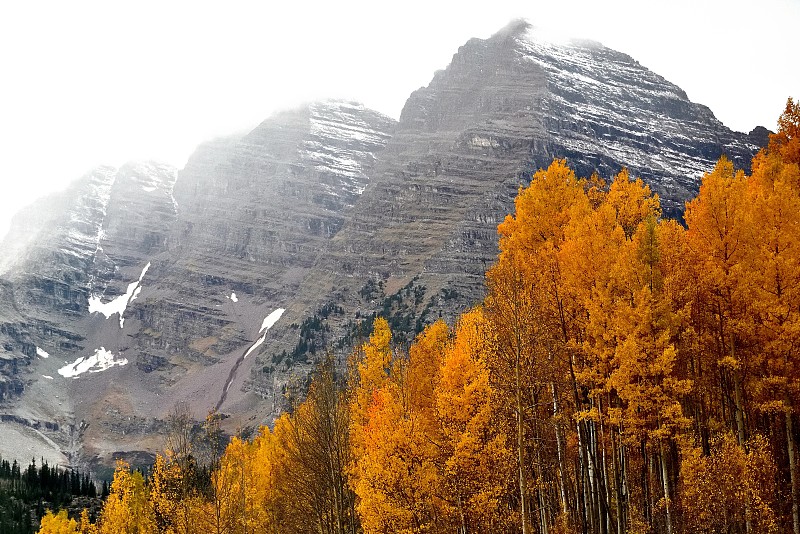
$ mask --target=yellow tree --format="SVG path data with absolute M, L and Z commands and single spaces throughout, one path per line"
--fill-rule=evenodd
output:
M 579 433 L 583 458 L 588 468 L 586 500 L 587 520 L 601 531 L 608 530 L 615 516 L 618 531 L 625 531 L 630 521 L 629 511 L 647 513 L 647 503 L 637 502 L 629 508 L 628 501 L 635 486 L 627 480 L 627 466 L 633 461 L 629 452 L 640 449 L 636 439 L 624 432 L 626 409 L 631 398 L 647 398 L 633 393 L 629 379 L 636 385 L 650 367 L 641 332 L 654 323 L 649 311 L 666 310 L 659 297 L 661 273 L 655 232 L 660 212 L 658 199 L 640 179 L 632 180 L 624 168 L 614 179 L 605 195 L 598 195 L 589 188 L 592 210 L 574 211 L 559 253 L 563 294 L 569 296 L 575 318 L 571 335 L 564 338 L 575 347 L 571 369 L 581 395 L 575 395 L 576 416 L 583 428 Z M 657 372 L 650 380 L 651 384 L 660 382 Z M 636 408 L 626 414 L 639 413 Z
M 75 520 L 68 517 L 66 510 L 60 510 L 57 514 L 53 514 L 49 509 L 41 519 L 39 534 L 74 534 L 78 532 L 78 524 Z
M 167 449 L 165 453 L 157 455 L 148 482 L 148 495 L 149 503 L 158 532 L 181 534 L 189 534 L 197 529 L 198 516 L 202 508 L 203 497 L 201 493 L 202 488 L 195 486 L 196 482 L 193 478 L 196 472 L 196 468 L 191 458 L 189 462 L 183 462 L 172 450 Z
M 752 242 L 754 229 L 751 221 L 747 195 L 747 182 L 743 172 L 734 170 L 732 163 L 723 156 L 713 171 L 704 177 L 698 197 L 686 204 L 687 243 L 699 260 L 697 282 L 703 289 L 701 337 L 704 352 L 712 357 L 708 363 L 711 368 L 718 369 L 722 379 L 719 401 L 724 413 L 732 413 L 729 423 L 735 431 L 740 445 L 744 446 L 747 434 L 744 383 L 752 369 L 758 366 L 753 351 L 747 351 L 753 344 L 753 322 L 751 304 L 754 300 L 752 283 L 748 280 L 744 262 L 748 253 L 748 243 Z
M 701 534 L 708 534 L 749 531 L 768 534 L 776 534 L 780 532 L 775 511 L 774 481 L 776 476 L 776 468 L 766 440 L 759 436 L 749 442 L 747 452 L 739 446 L 734 435 L 727 432 L 713 438 L 709 454 L 705 456 L 701 448 L 684 444 L 681 448 L 682 463 L 681 468 L 680 498 L 683 515 L 685 531 Z
M 144 479 L 139 471 L 131 473 L 129 463 L 119 460 L 116 467 L 110 493 L 103 508 L 99 522 L 99 534 L 148 534 L 156 531 L 155 521 L 148 505 L 147 492 Z
M 363 445 L 363 429 L 367 422 L 367 412 L 374 391 L 384 385 L 388 378 L 392 361 L 391 332 L 387 321 L 380 317 L 375 319 L 373 326 L 373 331 L 368 342 L 363 345 L 360 350 L 354 353 L 349 366 L 351 373 L 349 386 L 350 392 L 350 442 L 354 458 L 361 456 Z
M 508 487 L 515 471 L 515 458 L 507 444 L 506 425 L 498 413 L 499 398 L 490 384 L 489 361 L 492 344 L 490 329 L 481 309 L 477 308 L 462 315 L 459 320 L 453 345 L 446 351 L 439 374 L 440 380 L 435 392 L 436 412 L 442 435 L 439 451 L 443 458 L 443 485 L 451 524 L 458 527 L 457 532 L 496 532 L 506 530 L 511 522 L 506 496 L 513 487 Z
M 527 534 L 534 528 L 531 522 L 537 514 L 541 529 L 546 529 L 550 519 L 544 506 L 543 481 L 554 478 L 543 469 L 531 471 L 530 465 L 544 466 L 541 445 L 546 442 L 542 435 L 549 430 L 549 425 L 541 425 L 548 415 L 534 416 L 535 407 L 544 405 L 541 401 L 547 394 L 548 385 L 554 389 L 554 407 L 560 406 L 555 400 L 559 396 L 552 377 L 563 374 L 554 372 L 553 365 L 574 369 L 576 355 L 571 346 L 575 332 L 577 315 L 574 299 L 564 291 L 560 253 L 570 221 L 592 209 L 583 184 L 563 160 L 555 160 L 547 169 L 538 171 L 527 188 L 522 188 L 515 200 L 515 212 L 499 224 L 500 254 L 497 264 L 487 272 L 488 295 L 485 304 L 486 315 L 491 323 L 496 344 L 491 366 L 494 386 L 504 398 L 503 404 L 508 407 L 515 434 L 514 447 L 517 459 L 518 500 L 522 530 Z M 570 373 L 576 401 L 578 397 L 574 373 Z M 534 481 L 534 486 L 529 489 L 529 480 Z M 557 470 L 565 472 L 561 464 Z
M 779 122 L 779 132 L 771 136 L 769 146 L 753 159 L 753 174 L 749 182 L 750 206 L 753 212 L 752 223 L 758 230 L 758 239 L 753 239 L 747 260 L 747 269 L 755 289 L 753 304 L 759 319 L 758 336 L 767 364 L 759 369 L 761 377 L 754 388 L 759 410 L 784 418 L 785 424 L 786 446 L 791 487 L 793 527 L 794 534 L 800 534 L 799 487 L 796 459 L 795 428 L 794 421 L 800 401 L 800 270 L 800 141 L 800 107 L 790 100 Z
M 439 450 L 437 444 L 439 433 L 435 418 L 435 402 L 434 393 L 438 379 L 438 363 L 448 341 L 448 330 L 444 323 L 438 322 L 427 328 L 417 339 L 410 351 L 410 362 L 399 358 L 393 362 L 391 375 L 380 388 L 373 389 L 366 413 L 361 454 L 354 456 L 354 489 L 359 498 L 357 508 L 365 532 L 417 532 L 436 528 L 442 507 L 440 470 L 438 464 Z
M 681 322 L 664 290 L 664 272 L 661 260 L 660 231 L 662 227 L 651 217 L 641 223 L 620 254 L 619 281 L 628 294 L 617 303 L 613 332 L 616 339 L 616 347 L 613 370 L 608 382 L 621 400 L 622 416 L 621 424 L 626 428 L 626 439 L 633 444 L 642 444 L 641 450 L 649 451 L 660 463 L 665 529 L 668 534 L 673 531 L 673 493 L 670 482 L 673 474 L 670 444 L 678 433 L 689 426 L 689 420 L 684 416 L 681 401 L 690 393 L 692 383 L 678 372 L 678 351 L 676 346 Z
M 90 520 L 88 511 L 85 507 L 81 513 L 80 519 L 80 523 L 78 528 L 78 532 L 82 534 L 97 534 L 98 531 L 96 525 L 92 524 Z
M 530 392 L 542 382 L 536 366 L 538 360 L 545 361 L 537 351 L 543 347 L 537 343 L 544 337 L 542 332 L 543 316 L 523 272 L 522 257 L 507 255 L 487 275 L 489 294 L 486 299 L 486 308 L 495 347 L 490 364 L 492 370 L 493 384 L 502 396 L 502 404 L 507 410 L 506 415 L 513 424 L 516 463 L 517 495 L 521 525 L 524 533 L 532 532 L 532 513 L 528 486 L 531 475 L 528 471 L 529 459 L 526 453 L 528 446 L 527 422 L 530 417 Z
M 789 98 L 785 108 L 778 120 L 778 132 L 770 137 L 769 152 L 778 155 L 782 161 L 788 164 L 800 165 L 800 101 L 796 102 L 791 98 Z
M 212 473 L 212 486 L 220 506 L 220 532 L 240 533 L 253 532 L 264 522 L 263 509 L 257 498 L 256 488 L 258 487 L 254 462 L 253 445 L 238 437 L 233 437 L 219 463 L 219 467 Z
M 639 178 L 631 180 L 627 169 L 623 168 L 621 172 L 616 175 L 609 189 L 605 202 L 615 210 L 617 224 L 622 227 L 626 238 L 631 238 L 634 233 L 642 222 L 652 217 L 659 217 L 661 213 L 659 198 L 651 192 L 650 188 Z
M 346 470 L 350 462 L 349 427 L 347 399 L 336 380 L 334 362 L 329 356 L 318 367 L 313 374 L 306 399 L 295 407 L 291 416 L 283 416 L 275 425 L 274 441 L 280 460 L 276 461 L 276 471 L 275 482 L 286 516 L 294 516 L 293 520 L 302 522 L 295 525 L 282 525 L 285 531 L 305 532 L 310 530 L 335 533 L 352 532 L 356 527 L 354 504 L 354 495 L 346 480 Z
M 421 431 L 426 433 L 433 441 L 437 440 L 439 431 L 436 420 L 436 392 L 440 377 L 439 373 L 442 360 L 450 340 L 450 330 L 444 321 L 439 320 L 425 328 L 424 332 L 416 338 L 409 350 L 409 359 L 407 371 L 403 378 L 406 382 L 404 389 L 408 392 L 408 409 L 414 411 L 420 421 Z
M 439 487 L 438 472 L 430 450 L 431 444 L 424 442 L 413 417 L 406 413 L 401 402 L 402 395 L 397 384 L 389 383 L 373 392 L 373 399 L 370 405 L 368 423 L 364 431 L 364 454 L 356 460 L 358 475 L 355 491 L 359 497 L 357 507 L 364 532 L 419 532 L 433 528 L 437 495 Z
M 273 433 L 272 458 L 273 480 L 272 493 L 268 510 L 277 532 L 304 532 L 317 530 L 323 519 L 318 516 L 323 510 L 317 512 L 314 508 L 318 503 L 314 496 L 314 479 L 315 475 L 312 471 L 320 466 L 304 465 L 301 436 L 290 414 L 284 414 L 276 421 Z

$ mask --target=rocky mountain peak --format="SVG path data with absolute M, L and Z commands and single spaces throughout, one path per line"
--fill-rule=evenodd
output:
M 447 69 L 437 72 L 429 85 L 414 92 L 401 113 L 400 128 L 439 132 L 489 127 L 505 133 L 512 132 L 529 140 L 531 161 L 537 166 L 544 166 L 554 157 L 564 157 L 581 175 L 589 175 L 595 170 L 604 176 L 612 176 L 625 164 L 633 174 L 643 177 L 661 196 L 668 214 L 679 215 L 684 201 L 692 195 L 702 174 L 724 153 L 740 167 L 747 168 L 755 146 L 753 138 L 732 131 L 719 122 L 707 107 L 689 101 L 683 90 L 640 64 L 628 55 L 591 41 L 554 42 L 524 21 L 515 21 L 488 39 L 472 39 L 459 49 Z M 481 138 L 477 144 L 485 143 L 490 148 L 500 141 Z
M 625 55 L 594 42 L 553 43 L 523 21 L 515 21 L 488 39 L 472 39 L 458 49 L 450 65 L 409 96 L 399 122 L 354 102 L 336 100 L 317 102 L 272 115 L 248 133 L 216 139 L 200 146 L 180 171 L 154 162 L 95 169 L 62 193 L 43 200 L 21 213 L 4 245 L 5 273 L 0 282 L 0 409 L 17 420 L 51 428 L 45 439 L 32 431 L 24 445 L 67 455 L 73 463 L 107 463 L 122 450 L 137 455 L 152 452 L 165 415 L 176 402 L 188 402 L 199 419 L 214 407 L 226 414 L 229 431 L 271 422 L 283 409 L 286 389 L 302 382 L 315 361 L 328 349 L 343 358 L 378 314 L 387 318 L 402 343 L 439 316 L 449 320 L 483 297 L 483 272 L 497 258 L 497 224 L 512 210 L 514 195 L 538 168 L 562 157 L 584 177 L 595 171 L 608 178 L 625 166 L 657 190 L 669 215 L 678 213 L 722 152 L 744 167 L 755 150 L 755 137 L 730 131 L 704 106 L 690 102 L 682 90 Z

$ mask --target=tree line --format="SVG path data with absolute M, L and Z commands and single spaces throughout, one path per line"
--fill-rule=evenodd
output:
M 451 327 L 440 321 L 428 326 L 406 352 L 395 348 L 387 320 L 376 318 L 370 339 L 352 354 L 344 377 L 326 359 L 313 375 L 306 399 L 250 441 L 236 437 L 213 459 L 205 488 L 190 483 L 189 453 L 171 450 L 158 458 L 148 481 L 120 463 L 106 505 L 96 525 L 50 514 L 46 520 L 72 529 L 57 532 L 314 532 L 336 534 L 363 532 L 654 533 L 799 533 L 797 453 L 800 382 L 800 106 L 790 99 L 767 148 L 756 154 L 748 176 L 723 157 L 703 179 L 698 196 L 687 203 L 683 223 L 662 218 L 658 196 L 624 169 L 608 183 L 597 176 L 580 178 L 560 159 L 536 173 L 515 199 L 515 211 L 498 226 L 500 257 L 486 275 L 487 298 Z
M 87 473 L 76 470 L 50 466 L 47 461 L 41 460 L 39 467 L 34 459 L 25 468 L 16 461 L 0 458 L 0 532 L 7 534 L 28 534 L 36 531 L 35 526 L 48 508 L 60 508 L 70 506 L 76 498 L 83 497 L 84 506 L 98 496 L 97 488 Z

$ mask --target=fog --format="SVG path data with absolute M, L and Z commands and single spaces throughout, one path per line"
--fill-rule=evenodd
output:
M 62 187 L 99 163 L 119 166 L 131 159 L 156 159 L 181 167 L 198 142 L 252 127 L 275 111 L 318 98 L 336 97 L 354 99 L 397 119 L 409 93 L 429 82 L 435 70 L 446 67 L 458 47 L 471 37 L 485 38 L 520 16 L 553 34 L 595 39 L 632 57 L 686 90 L 691 100 L 708 105 L 720 120 L 735 130 L 748 131 L 758 124 L 773 128 L 788 96 L 799 96 L 800 72 L 795 65 L 795 25 L 800 19 L 800 1 L 766 0 L 759 2 L 702 2 L 682 0 L 668 3 L 575 1 L 549 2 L 499 0 L 485 3 L 413 1 L 391 3 L 365 2 L 201 2 L 5 2 L 0 8 L 0 71 L 0 170 L 3 187 L 0 208 L 0 234 L 4 234 L 13 211 L 39 196 Z

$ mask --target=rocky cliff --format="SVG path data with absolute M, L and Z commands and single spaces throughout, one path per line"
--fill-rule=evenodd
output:
M 555 157 L 565 158 L 581 174 L 613 175 L 624 165 L 658 191 L 667 212 L 674 215 L 696 190 L 700 178 L 723 152 L 744 168 L 763 135 L 731 132 L 705 107 L 688 101 L 684 92 L 626 55 L 587 41 L 558 46 L 542 39 L 526 23 L 513 23 L 489 39 L 472 39 L 458 50 L 451 64 L 409 97 L 398 122 L 354 103 L 331 100 L 275 115 L 245 135 L 217 139 L 200 146 L 181 171 L 149 162 L 95 170 L 60 192 L 19 213 L 0 253 L 0 415 L 8 436 L 0 445 L 3 456 L 26 450 L 65 463 L 109 463 L 119 454 L 138 458 L 162 447 L 163 418 L 175 403 L 187 400 L 198 419 L 212 408 L 225 412 L 228 431 L 270 422 L 282 410 L 287 388 L 302 387 L 304 376 L 324 350 L 342 356 L 367 333 L 375 314 L 388 316 L 402 344 L 436 317 L 452 318 L 483 295 L 482 274 L 496 257 L 496 225 L 512 208 L 517 188 Z

